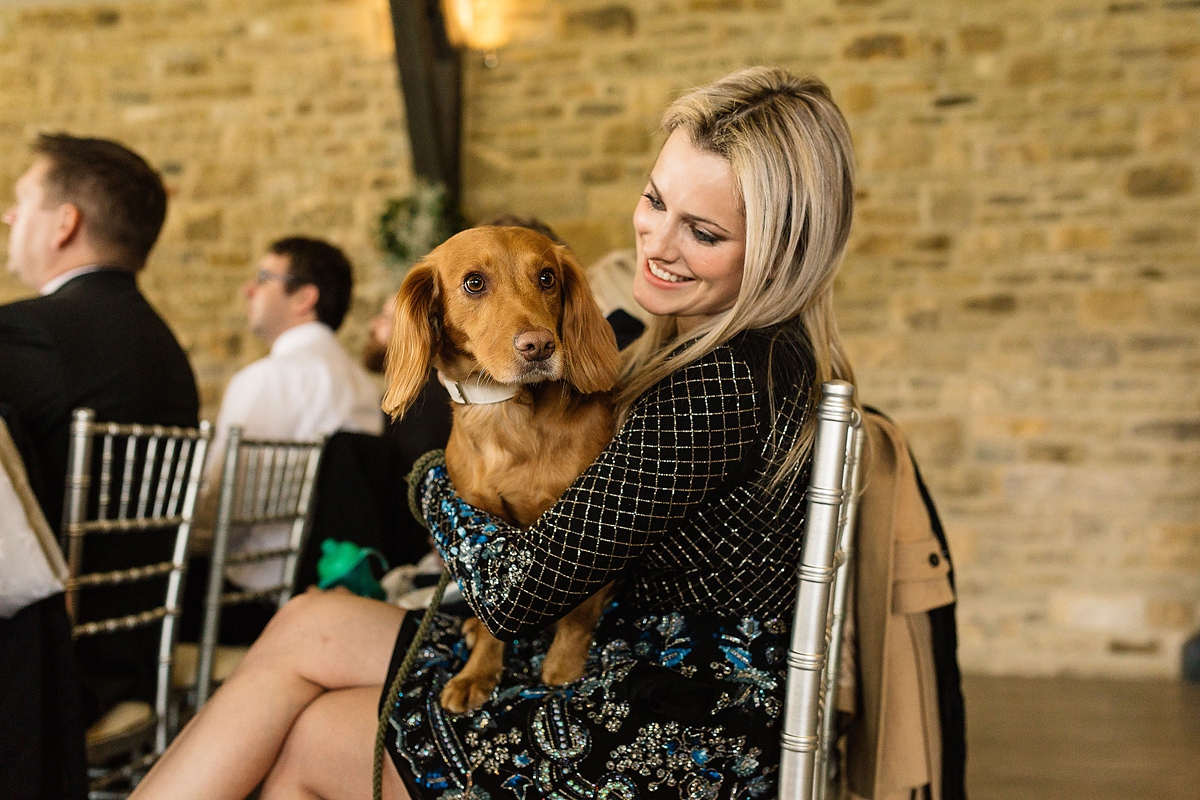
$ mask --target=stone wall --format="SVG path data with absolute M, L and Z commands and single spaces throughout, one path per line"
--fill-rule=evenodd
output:
M 206 416 L 215 416 L 223 386 L 234 370 L 265 352 L 245 327 L 244 302 L 238 293 L 269 241 L 294 232 L 324 237 L 344 247 L 358 268 L 358 298 L 341 336 L 352 348 L 362 345 L 365 321 L 379 306 L 385 282 L 373 244 L 374 225 L 385 197 L 407 193 L 411 180 L 410 156 L 394 62 L 390 21 L 385 0 L 268 0 L 159 0 L 100 4 L 17 2 L 0 7 L 0 192 L 11 198 L 11 183 L 29 164 L 28 145 L 38 130 L 59 130 L 120 139 L 149 159 L 164 175 L 171 198 L 166 226 L 140 283 L 175 331 L 194 363 Z M 7 276 L 0 280 L 0 302 L 26 295 L 29 291 Z
M 887 410 L 905 426 L 944 516 L 958 570 L 962 658 L 967 669 L 1000 673 L 1174 674 L 1180 643 L 1200 617 L 1200 1 L 866 0 L 502 0 L 512 40 L 491 70 L 472 54 L 465 77 L 464 141 L 465 211 L 473 218 L 504 209 L 541 215 L 588 259 L 632 243 L 629 217 L 659 142 L 657 115 L 681 90 L 747 64 L 772 63 L 822 76 L 846 112 L 858 147 L 860 182 L 855 231 L 839 287 L 839 313 L 866 400 Z M 405 193 L 410 180 L 384 1 L 164 0 L 103 5 L 39 5 L 0 9 L 0 178 L 6 186 L 25 165 L 24 145 L 38 127 L 62 127 L 120 137 L 149 155 L 168 175 L 174 204 L 145 286 L 193 354 L 211 411 L 226 376 L 259 352 L 242 331 L 236 288 L 269 238 L 298 229 L 329 236 L 351 250 L 369 284 L 352 325 L 359 327 L 383 284 L 369 240 L 382 197 Z M 0 284 L 0 300 L 20 294 L 12 281 Z
M 629 215 L 657 151 L 656 116 L 679 91 L 745 65 L 769 63 L 819 75 L 830 84 L 854 131 L 860 171 L 857 219 L 839 290 L 839 315 L 866 399 L 903 422 L 944 516 L 958 568 L 962 658 L 969 670 L 1016 673 L 1172 674 L 1177 671 L 1179 642 L 1200 623 L 1200 155 L 1200 2 L 1087 2 L 1079 0 L 659 0 L 652 2 L 510 0 L 511 41 L 492 70 L 472 58 L 467 84 L 465 168 L 468 211 L 478 214 L 513 206 L 545 216 L 588 258 L 631 243 Z

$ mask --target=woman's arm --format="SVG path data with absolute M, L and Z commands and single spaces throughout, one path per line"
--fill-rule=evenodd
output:
M 749 367 L 724 346 L 665 379 L 640 399 L 613 441 L 550 509 L 530 529 L 522 530 L 465 503 L 456 494 L 443 464 L 427 472 L 420 488 L 422 508 L 438 548 L 473 610 L 497 637 L 509 640 L 544 628 L 620 574 L 652 543 L 710 497 L 749 454 L 759 425 L 758 400 Z

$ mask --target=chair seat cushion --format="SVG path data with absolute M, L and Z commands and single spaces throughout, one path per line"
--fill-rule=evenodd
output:
M 157 720 L 151 704 L 142 701 L 122 701 L 110 709 L 86 731 L 87 758 L 90 765 L 95 766 L 103 765 L 116 755 L 131 752 L 152 739 Z
M 193 643 L 181 643 L 175 646 L 171 677 L 171 684 L 173 688 L 184 690 L 190 689 L 196 685 L 199 650 L 198 645 Z M 218 646 L 214 652 L 213 683 L 218 685 L 228 679 L 248 651 L 249 647 L 235 646 Z

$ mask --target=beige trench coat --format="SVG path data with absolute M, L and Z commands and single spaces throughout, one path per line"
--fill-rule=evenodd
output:
M 929 515 L 918 488 L 916 475 L 903 434 L 888 419 L 870 412 L 863 417 L 867 436 L 855 551 L 853 613 L 849 615 L 840 682 L 838 709 L 852 714 L 846 745 L 847 780 L 851 796 L 879 800 L 908 800 L 918 788 L 929 784 L 933 800 L 941 798 L 941 739 L 931 635 L 927 611 L 955 602 L 949 578 L 950 565 L 934 534 Z

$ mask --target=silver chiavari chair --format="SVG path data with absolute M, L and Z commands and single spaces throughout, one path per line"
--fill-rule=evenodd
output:
M 66 598 L 76 640 L 107 635 L 151 625 L 161 625 L 154 706 L 132 700 L 120 704 L 88 729 L 91 797 L 120 796 L 106 793 L 106 788 L 135 777 L 161 755 L 167 744 L 168 687 L 189 535 L 211 430 L 206 422 L 197 429 L 165 426 L 96 422 L 94 410 L 83 408 L 73 413 L 63 525 L 68 543 Z M 170 558 L 121 569 L 84 573 L 85 542 L 102 551 L 97 539 L 148 532 L 163 536 L 163 549 L 170 548 Z M 161 604 L 113 618 L 93 619 L 89 602 L 94 592 L 165 578 L 166 586 Z M 117 768 L 106 766 L 119 756 L 129 758 Z M 98 445 L 99 464 L 94 463 Z
M 850 567 L 864 436 L 859 412 L 854 407 L 854 386 L 841 380 L 823 383 L 814 442 L 803 546 L 789 655 L 779 783 L 781 800 L 808 800 L 825 797 L 829 787 L 829 760 L 835 744 L 835 709 L 841 643 L 849 594 Z
M 233 647 L 225 658 L 218 645 L 221 606 L 232 604 L 268 600 L 281 607 L 292 597 L 299 560 L 311 523 L 316 478 L 325 437 L 312 441 L 277 441 L 244 439 L 242 428 L 235 426 L 230 429 L 224 458 L 202 632 L 197 659 L 196 686 L 196 710 L 208 700 L 214 683 L 224 679 L 245 649 Z M 265 588 L 237 591 L 224 591 L 225 567 L 263 562 L 283 558 L 280 583 Z M 290 525 L 288 542 L 282 547 L 229 554 L 229 537 L 232 528 L 264 524 Z M 230 666 L 216 671 L 218 661 Z

